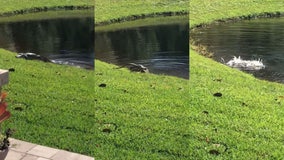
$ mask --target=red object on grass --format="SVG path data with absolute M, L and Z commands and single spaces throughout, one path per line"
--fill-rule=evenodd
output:
M 7 102 L 6 104 L 5 99 L 7 95 L 7 93 L 3 92 L 2 91 L 0 98 L 0 123 L 1 123 L 5 120 L 9 118 L 11 116 L 10 112 L 6 110 L 7 108 Z

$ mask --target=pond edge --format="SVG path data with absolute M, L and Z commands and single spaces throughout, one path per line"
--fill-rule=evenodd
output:
M 189 11 L 179 11 L 175 12 L 169 11 L 171 12 L 159 12 L 147 14 L 143 14 L 133 15 L 123 17 L 112 19 L 105 21 L 100 22 L 96 23 L 95 21 L 95 26 L 101 26 L 115 23 L 119 23 L 127 21 L 131 21 L 139 19 L 150 18 L 150 17 L 167 16 L 174 16 L 185 15 L 189 15 Z
M 252 14 L 239 16 L 235 17 L 225 18 L 214 20 L 208 23 L 202 23 L 194 25 L 190 27 L 190 33 L 191 31 L 191 30 L 204 28 L 208 27 L 212 25 L 218 24 L 233 23 L 239 22 L 245 20 L 254 20 L 262 18 L 275 18 L 284 17 L 284 12 L 277 11 L 275 12 L 267 12 Z M 197 43 L 196 43 L 195 39 L 191 38 L 191 34 L 189 34 L 189 38 L 190 40 L 189 45 L 190 43 L 190 48 L 197 52 L 199 54 L 205 57 L 212 59 L 214 53 L 209 50 L 208 50 L 207 46 L 201 45 Z
M 7 17 L 17 15 L 25 14 L 30 13 L 34 13 L 50 11 L 67 10 L 84 10 L 93 9 L 94 11 L 94 6 L 85 5 L 79 6 L 75 6 L 69 5 L 71 6 L 62 6 L 46 7 L 36 7 L 25 9 L 23 9 L 12 11 L 0 13 L 0 17 Z
M 233 23 L 245 20 L 252 20 L 262 18 L 271 18 L 282 17 L 284 16 L 284 12 L 277 11 L 275 12 L 265 12 L 252 14 L 239 16 L 235 17 L 225 18 L 214 20 L 210 22 L 206 23 L 202 23 L 191 26 L 190 29 L 202 28 L 215 24 L 229 23 Z

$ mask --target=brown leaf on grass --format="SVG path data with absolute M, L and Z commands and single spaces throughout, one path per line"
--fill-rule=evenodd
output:
M 280 99 L 284 99 L 284 96 L 279 96 Z
M 206 139 L 205 139 L 208 144 L 210 141 L 210 140 L 207 136 Z

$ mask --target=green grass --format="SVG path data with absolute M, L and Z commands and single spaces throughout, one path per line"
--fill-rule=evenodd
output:
M 174 154 L 180 154 L 180 152 L 187 152 L 188 146 L 183 140 L 181 131 L 185 129 L 184 127 L 178 128 L 176 126 L 184 125 L 181 120 L 188 121 L 190 111 L 184 100 L 188 98 L 188 94 L 189 88 L 187 87 L 188 81 L 183 79 L 171 77 L 148 74 L 133 73 L 125 69 L 116 69 L 116 66 L 110 65 L 96 60 L 96 93 L 96 101 L 95 105 L 97 122 L 95 127 L 97 132 L 95 135 L 95 140 L 96 146 L 95 157 L 99 159 L 155 159 L 175 157 Z M 98 86 L 103 82 L 107 85 L 104 89 Z M 104 129 L 110 129 L 113 131 L 109 133 L 103 132 Z M 176 142 L 177 146 L 171 146 Z
M 94 76 L 93 71 L 89 71 L 73 67 L 56 65 L 49 63 L 43 63 L 39 61 L 29 61 L 15 58 L 16 54 L 0 49 L 0 68 L 5 69 L 14 68 L 16 72 L 10 72 L 9 84 L 2 89 L 8 92 L 8 101 L 9 109 L 12 113 L 12 117 L 5 123 L 5 127 L 9 127 L 16 130 L 13 137 L 31 142 L 72 151 L 85 154 L 92 155 L 94 146 L 92 139 L 94 132 L 93 128 L 94 120 L 94 98 L 93 89 Z
M 159 25 L 168 25 L 171 23 L 175 24 L 176 23 L 181 23 L 181 22 L 185 24 L 188 23 L 188 15 L 184 15 L 180 16 L 180 15 L 178 16 L 165 16 L 161 17 L 161 16 L 147 18 L 145 19 L 140 19 L 133 21 L 128 21 L 121 23 L 115 23 L 107 25 L 97 26 L 95 27 L 95 31 L 97 32 L 101 32 L 101 31 L 105 32 L 108 31 L 112 31 L 122 29 L 127 29 L 131 28 L 147 26 L 152 25 L 150 26 Z
M 193 115 L 194 122 L 191 124 L 196 131 L 191 135 L 197 138 L 191 143 L 192 155 L 193 159 L 284 159 L 283 155 L 284 149 L 283 145 L 284 135 L 283 129 L 284 129 L 283 109 L 284 103 L 283 94 L 284 88 L 283 84 L 279 84 L 256 79 L 252 76 L 228 67 L 201 56 L 191 49 L 190 51 L 191 65 L 191 80 L 189 84 L 192 89 L 190 92 L 194 92 L 191 97 L 196 97 L 191 101 L 195 101 Z M 196 0 L 192 0 L 190 7 L 190 26 L 193 27 L 200 24 L 208 24 L 216 20 L 242 16 L 254 15 L 266 12 L 284 12 L 283 2 L 275 0 L 266 0 L 258 1 L 248 0 L 214 1 L 206 0 L 201 2 Z M 220 92 L 224 95 L 219 98 L 211 96 L 215 92 Z M 218 150 L 220 155 L 209 154 L 210 150 Z M 224 153 L 225 147 L 224 143 L 228 146 L 228 150 Z M 219 148 L 213 144 L 222 144 Z
M 36 20 L 54 19 L 61 18 L 74 18 L 79 17 L 77 18 L 84 17 L 89 17 L 93 15 L 94 13 L 94 11 L 90 9 L 86 10 L 71 10 L 65 11 L 67 10 L 53 11 L 40 12 L 34 13 L 20 14 L 12 16 L 4 17 L 0 17 L 0 23 L 15 22 L 27 21 Z
M 95 99 L 96 120 L 95 129 L 96 133 L 94 138 L 95 144 L 95 159 L 169 159 L 184 158 L 188 152 L 188 142 L 184 137 L 183 133 L 187 130 L 185 127 L 190 120 L 188 116 L 191 112 L 188 108 L 189 101 L 185 101 L 188 97 L 189 88 L 188 87 L 188 80 L 167 76 L 148 74 L 133 73 L 125 69 L 116 69 L 116 66 L 95 60 Z M 95 23 L 108 22 L 112 20 L 144 14 L 149 15 L 153 13 L 168 12 L 178 12 L 183 11 L 187 13 L 189 1 L 169 1 L 165 0 L 151 1 L 129 1 L 125 0 L 111 1 L 106 1 L 98 0 L 96 3 Z M 142 21 L 139 20 L 134 22 L 129 26 L 129 22 L 99 27 L 95 27 L 97 31 L 117 28 L 128 27 L 139 26 L 155 22 L 155 18 Z M 103 83 L 107 84 L 104 88 L 98 86 Z
M 220 159 L 283 159 L 284 126 L 283 111 L 284 101 L 283 97 L 284 89 L 283 84 L 279 84 L 256 79 L 252 76 L 231 68 L 199 55 L 195 51 L 190 50 L 191 65 L 190 70 L 190 80 L 188 81 L 172 77 L 151 75 L 134 74 L 122 69 L 115 69 L 115 66 L 98 61 L 96 61 L 95 82 L 96 91 L 95 100 L 96 113 L 95 158 L 100 159 Z M 190 26 L 211 22 L 215 20 L 256 13 L 282 11 L 278 1 L 239 1 L 235 0 L 229 1 L 216 1 L 208 0 L 202 1 L 192 0 L 190 8 Z M 112 5 L 96 1 L 98 6 L 104 8 L 100 11 L 96 11 L 96 18 L 99 22 L 138 14 L 142 12 L 139 8 L 146 7 L 148 12 L 159 12 L 149 6 L 157 1 L 134 6 L 126 1 L 119 3 L 112 1 Z M 223 97 L 214 97 L 213 94 L 218 92 L 222 93 Z M 98 87 L 102 83 L 108 84 L 105 88 Z M 220 154 L 215 156 L 214 152 Z
M 5 125 L 18 130 L 13 137 L 37 143 L 83 153 L 90 155 L 94 154 L 97 159 L 258 159 L 283 159 L 284 145 L 284 121 L 283 98 L 284 88 L 282 84 L 273 83 L 256 79 L 252 76 L 230 68 L 199 55 L 194 51 L 190 50 L 191 66 L 190 81 L 168 76 L 160 76 L 149 74 L 132 73 L 125 69 L 114 69 L 117 67 L 97 60 L 95 73 L 81 69 L 33 61 L 26 61 L 14 58 L 14 54 L 0 49 L 0 68 L 16 68 L 15 72 L 11 73 L 10 82 L 4 89 L 9 92 L 8 103 L 13 116 Z M 209 0 L 201 1 L 191 0 L 190 12 L 191 26 L 210 22 L 214 20 L 264 12 L 283 11 L 283 6 L 276 0 L 261 0 L 254 2 L 250 0 L 215 1 Z M 105 22 L 129 16 L 170 11 L 174 12 L 187 10 L 187 1 L 160 0 L 156 1 L 131 1 L 123 0 L 110 1 L 96 0 L 96 23 Z M 33 6 L 44 6 L 43 2 L 48 6 L 57 5 L 56 1 L 33 1 Z M 0 6 L 10 11 L 25 7 L 14 8 L 11 3 L 6 7 Z M 217 92 L 221 92 L 223 96 L 218 98 L 212 95 Z M 217 150 L 219 155 L 210 154 L 210 150 Z M 107 84 L 105 88 L 98 86 L 103 83 Z M 61 1 L 57 4 L 65 5 L 65 1 Z M 80 3 L 77 1 L 71 2 L 75 4 Z
M 13 0 L 5 1 L 7 0 L 4 0 L 0 1 L 0 14 L 4 13 L 17 11 L 20 10 L 27 10 L 33 8 L 41 8 L 45 7 L 50 8 L 60 6 L 94 6 L 94 1 L 92 0 Z
M 235 1 L 237 0 L 227 1 L 223 0 L 219 1 L 205 0 L 201 2 L 197 0 L 191 0 L 190 5 L 190 26 L 193 26 L 204 23 L 209 23 L 215 20 L 223 19 L 228 18 L 234 17 L 245 16 L 262 13 L 267 12 L 283 12 L 284 8 L 284 3 L 283 1 L 273 0 L 259 0 L 255 1 L 251 0 L 241 0 Z
M 94 113 L 94 72 L 90 70 L 81 69 L 73 67 L 57 65 L 49 63 L 44 63 L 37 61 L 28 61 L 15 58 L 15 53 L 0 49 L 0 68 L 5 69 L 14 68 L 16 72 L 10 72 L 10 79 L 9 84 L 4 86 L 3 90 L 8 92 L 7 102 L 8 102 L 8 109 L 12 114 L 11 118 L 4 123 L 3 127 L 15 129 L 15 132 L 12 137 L 30 142 L 48 146 L 67 150 L 92 156 L 94 155 L 94 140 L 93 142 L 94 129 L 93 125 L 95 122 Z M 0 1 L 0 14 L 11 12 L 18 10 L 28 10 L 36 7 L 41 8 L 45 7 L 68 6 L 72 5 L 79 6 L 93 5 L 93 1 L 87 0 L 65 0 L 43 0 L 39 1 L 35 0 L 10 0 L 8 1 Z M 35 14 L 19 15 L 12 17 L 0 17 L 1 21 L 5 22 L 10 21 L 38 19 L 41 13 Z M 67 15 L 57 15 L 52 12 L 47 12 L 48 18 L 62 17 Z M 85 14 L 84 11 L 74 11 L 78 14 Z
M 213 159 L 281 159 L 283 151 L 283 128 L 284 124 L 283 113 L 284 100 L 281 96 L 284 91 L 284 85 L 258 80 L 252 76 L 230 68 L 199 55 L 193 51 L 191 58 L 191 81 L 170 77 L 163 77 L 152 75 L 135 74 L 123 69 L 116 69 L 116 66 L 97 61 L 96 68 L 96 97 L 95 104 L 96 112 L 95 157 L 99 159 Z M 221 154 L 217 156 L 209 153 L 213 149 L 218 150 Z M 223 96 L 218 98 L 212 95 L 217 92 L 221 92 Z M 104 89 L 98 86 L 103 82 L 107 85 Z M 225 152 L 226 145 L 229 149 Z M 221 147 L 215 147 L 218 143 Z
M 184 13 L 188 12 L 189 0 L 154 0 L 156 1 L 150 0 L 135 0 L 137 1 L 129 0 L 96 0 L 95 5 L 96 10 L 95 23 L 97 24 L 105 22 L 110 22 L 114 20 L 121 19 L 121 21 L 127 20 L 130 17 L 134 16 L 145 15 L 156 14 L 166 12 L 184 12 Z
M 254 159 L 282 159 L 284 150 L 283 145 L 283 127 L 284 123 L 283 114 L 284 99 L 282 97 L 284 89 L 283 85 L 259 80 L 256 79 L 252 76 L 230 68 L 199 55 L 195 52 L 191 50 L 191 80 L 189 84 L 190 88 L 190 96 L 191 106 L 193 112 L 191 116 L 193 120 L 191 124 L 195 131 L 191 136 L 195 138 L 191 146 L 192 152 L 192 157 L 198 157 L 202 159 Z M 214 148 L 220 150 L 221 154 L 217 156 L 209 154 L 209 150 L 213 148 L 213 144 L 225 144 L 230 148 L 227 152 L 222 153 L 225 148 Z M 224 95 L 219 98 L 212 95 L 218 91 Z M 204 114 L 205 110 L 209 114 Z

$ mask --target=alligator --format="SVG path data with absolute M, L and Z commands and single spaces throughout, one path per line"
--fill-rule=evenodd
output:
M 51 60 L 50 60 L 46 57 L 39 55 L 38 55 L 34 53 L 18 53 L 18 55 L 16 55 L 16 58 L 22 58 L 28 60 L 40 60 L 46 62 L 51 62 Z
M 148 68 L 140 64 L 133 63 L 129 63 L 130 66 L 129 67 L 130 71 L 137 72 L 145 73 L 149 73 L 149 72 Z
M 149 69 L 146 67 L 140 64 L 133 63 L 129 63 L 126 65 L 124 65 L 117 68 L 115 69 L 118 69 L 126 67 L 131 71 L 133 72 L 148 73 L 149 73 Z

